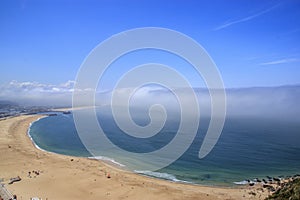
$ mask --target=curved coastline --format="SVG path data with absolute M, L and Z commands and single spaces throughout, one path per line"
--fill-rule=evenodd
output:
M 213 185 L 197 183 L 189 181 L 182 179 L 178 179 L 175 175 L 171 173 L 161 172 L 156 172 L 144 170 L 141 171 L 135 170 L 132 171 L 127 169 L 125 165 L 115 160 L 114 158 L 110 157 L 101 156 L 93 157 L 77 156 L 79 157 L 86 158 L 94 160 L 99 160 L 111 166 L 113 166 L 119 168 L 119 169 L 135 173 L 135 174 L 149 177 L 172 182 L 179 183 L 204 186 L 232 188 L 235 187 L 237 188 L 241 186 L 250 185 L 252 186 L 256 184 L 262 186 L 265 184 L 272 184 L 273 180 L 280 180 L 281 182 L 287 179 L 288 176 L 285 177 L 282 175 L 278 177 L 272 177 L 268 176 L 259 178 L 249 179 L 245 179 L 241 181 L 234 181 L 232 185 L 223 185 L 213 184 Z M 49 115 L 44 115 L 35 120 L 29 124 L 29 128 L 28 129 L 27 134 L 34 146 L 38 149 L 45 152 L 61 155 L 66 155 L 68 156 L 70 154 L 58 153 L 54 151 L 44 149 L 37 144 L 34 140 L 30 133 L 33 124 L 38 122 L 39 121 L 43 118 L 49 117 Z M 266 177 L 268 177 L 267 180 L 269 181 L 266 181 Z M 71 156 L 75 156 L 77 155 L 73 155 Z
M 142 175 L 148 177 L 155 178 L 161 180 L 169 181 L 177 183 L 182 183 L 195 185 L 206 186 L 195 183 L 183 180 L 178 179 L 172 174 L 156 172 L 146 171 L 130 171 L 128 172 L 132 172 L 138 175 Z M 99 156 L 97 157 L 81 157 L 83 158 L 87 158 L 93 160 L 99 160 L 106 163 L 106 164 L 114 166 L 121 169 L 122 170 L 127 170 L 123 167 L 127 167 L 124 164 L 120 163 L 113 158 L 111 158 L 103 156 Z M 27 135 L 30 139 L 35 148 L 37 148 L 37 149 L 48 153 L 60 155 L 65 156 L 69 156 L 67 155 L 58 153 L 46 150 L 37 145 L 34 140 L 30 134 L 31 128 L 33 124 L 44 118 L 48 117 L 50 116 L 41 116 L 36 120 L 32 121 L 29 125 L 28 132 L 27 130 Z M 80 157 L 82 156 L 77 156 Z
M 39 118 L 35 120 L 30 123 L 27 131 L 27 135 L 31 141 L 35 148 L 37 148 L 39 150 L 50 153 L 54 153 L 43 149 L 37 145 L 30 134 L 31 126 L 36 122 L 37 122 L 43 118 L 48 117 L 46 116 L 42 116 L 40 117 Z
M 69 154 L 67 154 L 56 152 L 52 149 L 45 149 L 41 147 L 37 144 L 33 138 L 30 133 L 33 124 L 38 123 L 41 119 L 46 118 L 51 116 L 48 115 L 42 115 L 42 116 L 30 123 L 28 129 L 27 134 L 35 148 L 48 153 L 65 156 L 74 156 L 83 158 L 87 158 L 93 160 L 99 160 L 111 166 L 113 166 L 125 171 L 135 173 L 135 174 L 162 180 L 178 183 L 205 186 L 214 187 L 237 188 L 241 186 L 250 185 L 255 184 L 262 185 L 263 181 L 257 181 L 254 179 L 263 180 L 264 180 L 262 176 L 261 178 L 247 179 L 247 177 L 244 177 L 245 179 L 238 181 L 239 180 L 232 182 L 232 184 L 225 185 L 221 184 L 215 183 L 217 184 L 205 184 L 197 183 L 177 178 L 177 176 L 171 173 L 163 172 L 156 172 L 145 170 L 140 171 L 134 170 L 128 170 L 125 165 L 117 161 L 112 157 L 100 156 L 95 157 L 91 156 L 90 157 L 80 156 Z M 56 112 L 63 112 L 60 110 Z
M 127 169 L 125 165 L 114 159 L 114 157 L 98 156 L 97 157 L 91 156 L 90 157 L 81 155 L 77 155 L 77 153 L 70 153 L 62 151 L 58 151 L 54 148 L 48 145 L 44 146 L 46 148 L 39 147 L 38 142 L 42 147 L 44 144 L 37 141 L 40 141 L 36 136 L 40 134 L 37 131 L 36 133 L 31 132 L 32 127 L 32 125 L 39 122 L 43 118 L 49 117 L 48 115 L 44 115 L 30 123 L 27 133 L 28 136 L 35 147 L 40 150 L 46 152 L 59 155 L 74 156 L 95 160 L 99 160 L 107 164 L 121 169 L 127 171 L 140 175 L 158 179 L 163 180 L 179 183 L 189 184 L 196 185 L 214 187 L 222 187 L 229 188 L 240 187 L 240 186 L 256 184 L 261 186 L 265 182 L 261 181 L 267 178 L 261 175 L 256 177 L 252 175 L 241 177 L 236 178 L 236 180 L 232 180 L 232 182 L 224 184 L 223 182 L 217 182 L 217 181 L 209 183 L 205 182 L 190 181 L 186 179 L 179 175 L 180 178 L 177 177 L 176 172 L 175 174 L 171 172 L 166 171 L 162 172 L 156 172 L 144 170 L 139 171 Z M 70 117 L 66 115 L 58 114 L 59 116 Z M 62 146 L 57 149 L 64 149 L 64 146 Z M 283 178 L 283 175 L 277 178 Z M 274 174 L 275 179 L 278 177 Z M 32 138 L 31 133 L 34 134 Z M 35 142 L 34 138 L 36 139 L 37 143 Z M 60 109 L 59 112 L 63 112 Z M 45 125 L 42 121 L 41 123 Z M 41 128 L 42 128 L 42 126 L 38 126 Z M 53 130 L 60 131 L 55 129 Z M 51 125 L 50 128 L 47 129 L 51 129 Z
M 29 125 L 27 132 L 27 135 L 31 141 L 35 148 L 37 148 L 39 150 L 49 153 L 57 155 L 68 156 L 70 155 L 62 154 L 46 150 L 36 144 L 34 140 L 30 134 L 31 128 L 33 124 L 44 118 L 48 117 L 50 116 L 41 116 L 36 120 L 32 121 Z M 83 157 L 79 156 L 77 157 L 85 158 L 93 160 L 100 160 L 107 163 L 107 164 L 111 164 L 115 166 L 124 167 L 126 166 L 116 161 L 112 158 L 104 157 L 105 156 L 95 157 Z
M 30 124 L 41 116 L 20 116 L 0 122 L 1 133 L 0 148 L 2 153 L 0 157 L 2 161 L 0 165 L 0 171 L 6 173 L 1 173 L 0 176 L 5 181 L 19 174 L 23 181 L 8 186 L 8 189 L 23 199 L 28 199 L 34 196 L 51 199 L 106 199 L 109 197 L 112 199 L 124 198 L 133 199 L 139 199 L 143 198 L 150 199 L 212 199 L 261 199 L 269 194 L 267 193 L 261 193 L 255 196 L 248 194 L 255 189 L 247 186 L 240 188 L 231 188 L 213 187 L 187 184 L 176 182 L 176 183 L 155 178 L 147 177 L 119 169 L 113 166 L 97 161 L 91 159 L 50 153 L 46 151 L 42 151 L 34 145 L 26 133 Z M 31 170 L 38 170 L 42 174 L 34 178 L 29 178 L 27 173 Z M 107 178 L 107 174 L 110 174 L 110 178 Z

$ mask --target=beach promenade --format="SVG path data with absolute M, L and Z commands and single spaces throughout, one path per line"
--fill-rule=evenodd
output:
M 6 189 L 4 185 L 0 183 L 0 199 L 3 200 L 8 200 L 13 199 L 13 195 Z

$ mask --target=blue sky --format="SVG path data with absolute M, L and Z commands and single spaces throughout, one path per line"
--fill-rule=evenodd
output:
M 300 0 L 275 1 L 257 0 L 240 1 L 236 0 L 220 1 L 146 0 L 132 0 L 124 1 L 120 0 L 86 1 L 47 1 L 19 1 L 1 0 L 0 5 L 0 69 L 1 75 L 0 84 L 6 84 L 13 80 L 20 82 L 33 82 L 57 85 L 65 83 L 69 80 L 75 80 L 77 71 L 85 58 L 92 49 L 102 41 L 115 34 L 129 29 L 149 26 L 169 28 L 183 33 L 193 38 L 206 49 L 220 70 L 226 87 L 234 87 L 271 86 L 291 84 L 300 84 Z M 192 77 L 194 72 L 187 69 L 180 68 Z M 114 77 L 113 73 L 107 76 Z

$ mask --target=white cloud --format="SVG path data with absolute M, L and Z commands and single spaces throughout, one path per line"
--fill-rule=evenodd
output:
M 65 83 L 60 84 L 61 87 L 68 88 L 73 88 L 75 83 L 75 81 L 69 80 Z
M 284 59 L 267 62 L 261 63 L 258 65 L 272 65 L 283 64 L 287 63 L 296 62 L 300 60 L 295 58 L 294 58 L 290 58 L 288 59 Z
M 14 101 L 23 104 L 46 105 L 71 105 L 72 94 L 75 81 L 68 81 L 64 83 L 56 85 L 52 84 L 45 84 L 37 82 L 19 82 L 14 80 L 6 84 L 0 86 L 0 99 Z
M 240 19 L 234 20 L 227 22 L 222 25 L 217 27 L 214 29 L 215 31 L 223 29 L 233 25 L 236 24 L 248 21 L 258 17 L 264 14 L 269 12 L 274 9 L 274 8 L 278 6 L 279 5 L 276 5 L 272 7 L 257 13 L 250 16 L 245 17 Z
M 38 92 L 69 92 L 73 89 L 75 81 L 68 81 L 65 83 L 60 84 L 58 85 L 48 84 L 44 84 L 36 82 L 20 82 L 13 80 L 7 84 L 0 86 L 2 90 L 7 90 L 19 92 L 25 92 L 23 91 L 29 92 L 33 92 L 31 91 Z

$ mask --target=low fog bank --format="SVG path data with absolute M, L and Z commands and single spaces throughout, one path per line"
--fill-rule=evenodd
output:
M 291 120 L 300 120 L 300 107 L 298 103 L 300 99 L 300 86 L 283 86 L 279 87 L 261 87 L 232 89 L 226 89 L 226 117 L 253 117 L 276 118 Z M 172 92 L 165 89 L 151 88 L 143 88 L 139 90 L 132 96 L 129 102 L 129 105 L 133 114 L 147 116 L 148 109 L 155 104 L 162 104 L 172 117 L 173 113 L 178 113 L 180 110 L 179 102 L 177 101 L 175 96 Z M 210 116 L 211 110 L 211 98 L 207 89 L 196 88 L 194 90 L 199 103 L 200 114 L 203 116 Z M 97 94 L 97 105 L 99 106 L 110 105 L 111 93 L 109 92 Z M 193 98 L 186 93 L 185 89 L 178 89 L 173 91 L 173 93 L 181 93 L 186 99 Z M 126 106 L 126 101 L 117 101 L 116 106 Z M 215 90 L 217 98 L 220 96 L 219 91 Z M 122 91 L 115 91 L 118 93 L 126 92 L 124 88 Z M 193 106 L 187 109 L 194 109 Z
M 300 86 L 283 86 L 279 87 L 267 87 L 261 88 L 259 87 L 243 89 L 231 89 L 227 90 L 227 114 L 230 116 L 257 116 L 273 118 L 300 119 L 300 108 L 299 104 L 300 96 Z
M 269 87 L 240 88 L 238 89 L 226 89 L 226 93 L 227 99 L 226 103 L 227 107 L 227 116 L 232 117 L 240 116 L 277 118 L 294 119 L 300 119 L 300 107 L 298 103 L 300 99 L 300 85 L 293 85 L 291 86 Z M 27 82 L 23 83 L 13 81 L 10 83 L 0 87 L 0 100 L 7 100 L 15 102 L 21 105 L 48 106 L 55 106 L 59 107 L 72 105 L 72 97 L 74 81 L 69 81 L 63 84 L 55 85 L 48 85 L 44 84 Z M 173 93 L 168 89 L 156 86 L 146 86 L 136 90 L 131 97 L 129 103 L 131 114 L 138 116 L 147 116 L 150 106 L 156 104 L 163 104 L 169 116 L 180 111 L 179 103 L 176 99 L 174 92 L 184 97 L 184 101 L 187 102 L 193 97 L 183 88 L 174 90 Z M 209 116 L 211 109 L 209 93 L 207 89 L 197 88 L 194 89 L 199 105 L 201 116 Z M 101 107 L 110 106 L 112 93 L 110 90 L 106 92 L 100 92 L 96 93 L 96 105 Z M 134 91 L 128 87 L 114 91 L 118 95 L 127 94 Z M 122 107 L 127 106 L 126 101 L 121 98 L 116 100 L 115 107 Z M 192 105 L 186 109 L 195 109 Z M 218 90 L 215 90 L 217 93 L 218 98 Z

